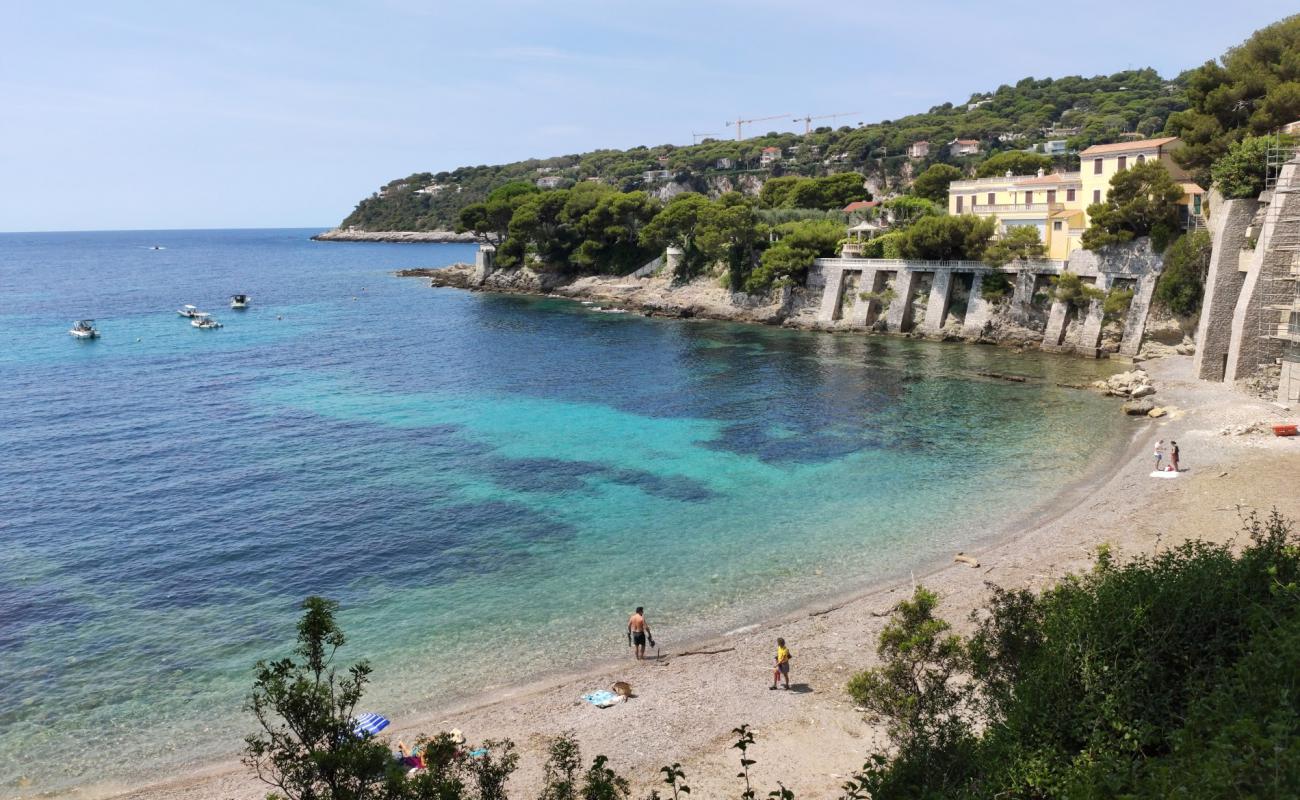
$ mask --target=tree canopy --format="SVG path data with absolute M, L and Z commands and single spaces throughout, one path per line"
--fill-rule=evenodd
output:
M 1001 176 L 1009 172 L 1013 175 L 1033 175 L 1040 169 L 1046 172 L 1051 172 L 1054 162 L 1051 157 L 1040 154 L 1022 151 L 1007 151 L 991 156 L 980 164 L 975 175 L 980 178 Z
M 1150 236 L 1154 250 L 1162 251 L 1177 234 L 1180 226 L 1178 203 L 1185 193 L 1160 162 L 1153 160 L 1131 166 L 1112 175 L 1106 201 L 1088 206 L 1087 210 L 1091 223 L 1082 236 L 1082 245 L 1089 250 L 1097 250 L 1108 245 L 1130 241 L 1137 237 Z
M 1256 31 L 1247 41 L 1230 49 L 1217 61 L 1212 60 L 1184 75 L 1190 108 L 1172 114 L 1168 121 L 1167 133 L 1180 137 L 1186 145 L 1174 156 L 1181 164 L 1194 171 L 1203 183 L 1213 163 L 1227 152 L 1231 144 L 1248 135 L 1260 135 L 1300 119 L 1300 15 L 1295 15 Z
M 959 180 L 964 176 L 960 168 L 947 164 L 932 164 L 914 180 L 911 189 L 912 194 L 916 197 L 928 200 L 946 208 L 948 198 L 949 186 L 954 180 Z

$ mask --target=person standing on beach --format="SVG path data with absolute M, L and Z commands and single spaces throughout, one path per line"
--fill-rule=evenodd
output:
M 643 607 L 637 607 L 629 619 L 627 628 L 628 634 L 629 646 L 634 647 L 634 655 L 637 660 L 643 660 L 645 656 L 645 650 L 647 639 L 651 634 L 645 618 Z
M 777 638 L 777 653 L 775 659 L 775 666 L 773 674 L 772 684 L 769 690 L 775 690 L 779 679 L 784 679 L 784 689 L 790 690 L 789 671 L 791 655 L 783 638 Z
M 1159 472 L 1164 452 L 1164 444 L 1163 439 L 1159 439 L 1155 444 L 1153 453 L 1155 461 L 1154 470 Z
M 1180 455 L 1180 451 L 1176 441 L 1171 440 L 1171 450 L 1170 461 L 1174 472 L 1180 472 L 1180 467 L 1179 463 Z

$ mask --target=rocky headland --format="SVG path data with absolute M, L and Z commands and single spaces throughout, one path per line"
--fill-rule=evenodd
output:
M 343 229 L 332 229 L 310 237 L 316 241 L 353 242 L 429 243 L 473 243 L 476 239 L 472 233 L 459 233 L 447 230 L 423 231 L 367 231 Z

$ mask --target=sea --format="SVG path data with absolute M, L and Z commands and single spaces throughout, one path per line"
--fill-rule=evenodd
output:
M 339 663 L 368 659 L 375 672 L 362 706 L 398 722 L 529 679 L 628 655 L 624 627 L 631 608 L 644 605 L 661 649 L 670 649 L 922 571 L 1024 524 L 1124 444 L 1113 401 L 1056 384 L 1090 380 L 1116 371 L 1107 364 L 1002 348 L 612 313 L 573 300 L 437 290 L 393 270 L 473 261 L 474 246 L 312 242 L 312 230 L 205 230 L 0 235 L 0 796 L 61 796 L 150 782 L 237 755 L 254 722 L 244 708 L 256 661 L 290 654 L 301 600 L 312 594 L 337 600 L 346 640 Z M 197 330 L 175 311 L 186 302 L 213 313 L 224 328 Z M 67 334 L 72 321 L 94 317 L 102 338 L 82 342 Z M 252 295 L 248 311 L 228 308 L 233 292 Z M 988 372 L 1023 376 L 1023 384 L 985 377 Z

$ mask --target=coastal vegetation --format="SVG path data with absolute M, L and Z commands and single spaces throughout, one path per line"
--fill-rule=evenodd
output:
M 1183 235 L 1165 252 L 1164 266 L 1155 289 L 1154 300 L 1172 313 L 1181 316 L 1190 316 L 1200 309 L 1204 292 L 1204 283 L 1209 267 L 1212 251 L 1212 238 L 1207 230 L 1196 230 Z
M 872 798 L 1242 797 L 1283 798 L 1300 794 L 1300 696 L 1294 686 L 1300 647 L 1300 555 L 1290 522 L 1274 513 L 1267 518 L 1247 517 L 1244 548 L 1193 541 L 1121 564 L 1103 547 L 1091 572 L 1068 577 L 1040 594 L 992 587 L 988 604 L 971 615 L 975 633 L 961 638 L 938 615 L 939 598 L 922 587 L 899 606 L 879 640 L 880 665 L 856 675 L 847 686 L 853 699 L 886 724 L 893 750 L 873 756 L 858 779 Z
M 1139 237 L 1150 236 L 1152 248 L 1161 253 L 1181 231 L 1178 202 L 1184 195 L 1184 189 L 1176 183 L 1166 168 L 1157 161 L 1149 161 L 1118 171 L 1112 177 L 1106 199 L 1087 208 L 1091 223 L 1082 235 L 1082 246 L 1095 251 L 1107 246 L 1127 242 Z
M 1300 654 L 1300 552 L 1292 522 L 1275 513 L 1244 518 L 1244 545 L 1189 541 L 1120 563 L 1106 547 L 1099 548 L 1093 568 L 1039 592 L 991 586 L 985 605 L 971 613 L 972 634 L 961 636 L 940 615 L 940 596 L 922 586 L 897 604 L 877 642 L 878 664 L 851 677 L 846 691 L 868 716 L 883 723 L 891 747 L 873 755 L 842 784 L 842 800 L 935 798 L 1228 797 L 1290 798 L 1300 793 L 1300 695 L 1294 687 Z M 245 761 L 279 796 L 295 800 L 504 800 L 519 758 L 511 741 L 486 741 L 473 750 L 447 732 L 415 740 L 423 770 L 399 761 L 384 742 L 355 730 L 355 711 L 371 672 L 365 661 L 342 670 L 333 661 L 345 638 L 334 619 L 336 603 L 316 597 L 305 600 L 294 658 L 259 663 L 249 704 L 260 730 L 248 738 Z M 620 800 L 631 796 L 630 783 L 601 755 L 586 763 L 572 733 L 552 740 L 539 796 L 545 800 Z M 740 760 L 736 793 L 749 799 L 760 796 L 751 771 L 755 733 L 744 724 L 732 730 Z M 664 794 L 678 800 L 691 794 L 686 771 L 676 762 L 659 770 Z M 795 795 L 779 781 L 765 796 L 789 800 Z
M 591 180 L 621 191 L 657 191 L 668 182 L 712 197 L 737 187 L 744 178 L 762 182 L 783 177 L 827 177 L 854 172 L 883 187 L 903 187 L 938 163 L 951 168 L 933 173 L 931 177 L 976 170 L 986 158 L 1021 151 L 1048 140 L 1065 139 L 1072 150 L 1115 139 L 1123 132 L 1159 133 L 1170 115 L 1187 108 L 1183 78 L 1165 79 L 1149 68 L 1093 77 L 1028 78 L 971 96 L 966 102 L 940 104 L 922 113 L 851 127 L 822 127 L 805 134 L 771 132 L 741 141 L 707 139 L 697 144 L 610 149 L 495 165 L 467 166 L 435 173 L 421 172 L 391 181 L 360 202 L 340 225 L 365 230 L 449 230 L 455 227 L 465 206 L 485 201 L 494 190 L 513 182 L 535 183 L 548 177 L 562 189 Z M 945 144 L 956 137 L 981 141 L 980 153 L 954 158 Z M 1054 167 L 1077 168 L 1077 156 L 1041 156 L 1034 164 L 1049 163 Z M 928 155 L 913 159 L 905 154 L 910 144 L 923 140 L 931 143 Z M 923 184 L 917 195 L 946 203 L 946 182 L 941 193 Z M 782 153 L 780 159 L 763 164 L 763 149 L 775 147 Z M 810 187 L 802 190 L 813 196 L 821 192 Z
M 1184 166 L 1192 170 L 1203 185 L 1207 185 L 1214 163 L 1229 152 L 1232 145 L 1248 136 L 1264 135 L 1300 118 L 1300 15 L 1294 15 L 1257 31 L 1243 44 L 1229 49 L 1220 59 L 1209 61 L 1183 75 L 1184 97 L 1189 106 L 1170 115 L 1165 133 L 1182 138 L 1185 145 L 1174 157 Z

